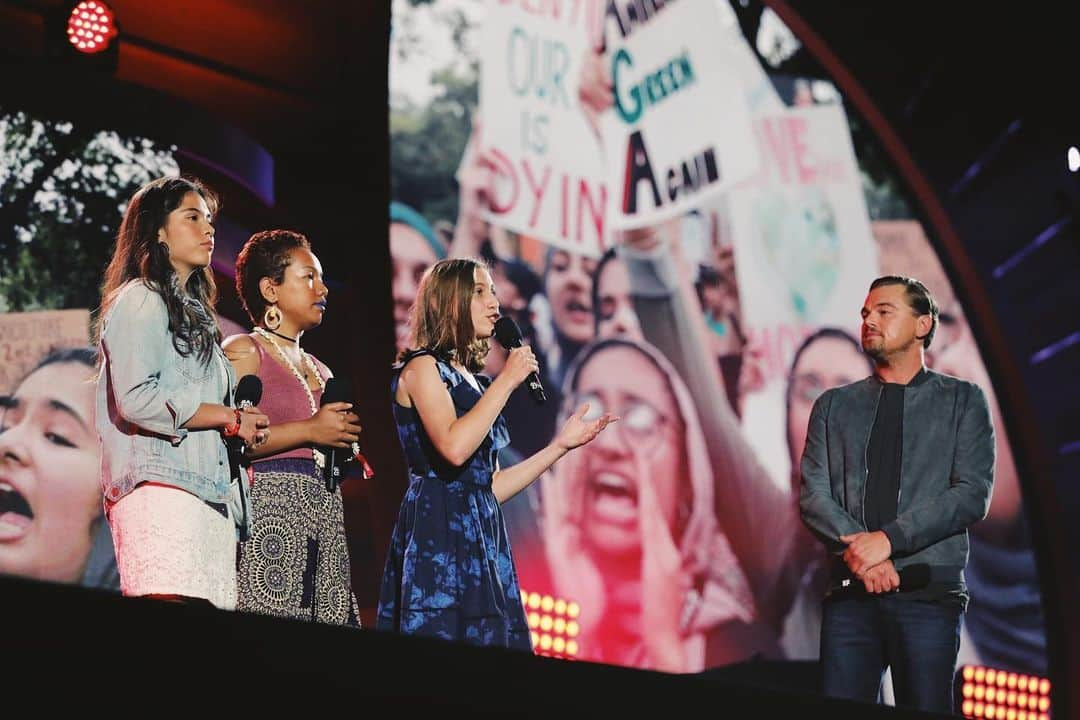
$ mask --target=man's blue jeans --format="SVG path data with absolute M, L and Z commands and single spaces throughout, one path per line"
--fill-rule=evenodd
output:
M 896 593 L 877 595 L 851 592 L 826 598 L 824 604 L 821 634 L 821 658 L 824 694 L 830 697 L 876 702 L 885 668 L 891 667 L 896 706 L 942 713 L 953 713 L 953 681 L 959 644 L 961 608 L 954 603 L 913 600 Z

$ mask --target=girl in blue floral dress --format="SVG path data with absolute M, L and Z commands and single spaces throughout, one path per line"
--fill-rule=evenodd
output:
M 403 352 L 392 382 L 393 410 L 410 477 L 387 557 L 377 614 L 377 628 L 471 643 L 531 650 L 530 636 L 500 504 L 528 486 L 568 451 L 592 440 L 614 418 L 607 414 L 589 423 L 583 420 L 587 404 L 574 413 L 549 445 L 511 468 L 499 469 L 496 454 L 509 443 L 509 434 L 501 412 L 512 391 L 539 367 L 529 346 L 511 349 L 505 367 L 493 381 L 479 375 L 500 310 L 488 267 L 472 259 L 451 259 L 438 262 L 423 277 L 412 312 L 413 351 Z

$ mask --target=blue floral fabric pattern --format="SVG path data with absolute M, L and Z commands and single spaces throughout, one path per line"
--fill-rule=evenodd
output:
M 384 569 L 376 623 L 378 629 L 466 642 L 471 644 L 531 650 L 530 634 L 520 595 L 519 585 L 502 511 L 491 487 L 498 451 L 509 444 L 509 431 L 501 415 L 473 455 L 460 468 L 452 465 L 435 449 L 414 408 L 405 408 L 392 399 L 394 417 L 410 475 L 410 483 L 401 506 Z M 436 356 L 437 368 L 453 400 L 458 418 L 463 415 L 480 399 L 480 393 L 446 361 Z M 390 392 L 393 399 L 401 370 L 410 359 L 429 351 L 416 351 L 396 366 Z M 478 384 L 485 390 L 491 379 L 477 375 Z

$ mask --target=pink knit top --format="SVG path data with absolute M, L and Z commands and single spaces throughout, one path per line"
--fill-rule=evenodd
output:
M 306 420 L 312 417 L 311 406 L 302 384 L 289 369 L 283 367 L 279 359 L 266 350 L 256 339 L 255 343 L 260 355 L 260 362 L 258 375 L 263 385 L 263 393 L 258 407 L 269 418 L 271 434 L 276 424 Z M 297 448 L 254 460 L 253 464 L 267 461 L 287 458 L 314 459 L 310 446 Z M 322 362 L 312 356 L 320 374 L 324 381 L 330 377 L 330 371 Z M 312 393 L 317 408 L 322 395 L 322 389 L 312 389 Z

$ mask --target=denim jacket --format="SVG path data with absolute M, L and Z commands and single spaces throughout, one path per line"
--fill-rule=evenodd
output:
M 934 579 L 961 582 L 969 551 L 967 528 L 987 515 L 991 496 L 995 458 L 994 434 L 987 400 L 981 389 L 973 383 L 925 369 L 905 388 L 900 480 L 897 517 L 882 528 L 892 544 L 892 560 L 897 570 L 916 565 L 928 566 Z M 804 523 L 825 543 L 832 555 L 840 555 L 845 547 L 839 536 L 866 531 L 864 512 L 868 469 L 867 448 L 883 386 L 875 376 L 827 391 L 813 404 L 801 466 L 802 480 L 800 503 Z
M 102 323 L 100 343 L 102 362 L 96 390 L 96 423 L 102 446 L 102 484 L 106 503 L 115 503 L 141 483 L 150 481 L 180 488 L 210 502 L 229 504 L 239 525 L 246 522 L 244 488 L 232 483 L 227 449 L 218 430 L 190 431 L 182 427 L 203 403 L 232 405 L 235 377 L 233 368 L 218 345 L 205 366 L 195 354 L 184 358 L 173 346 L 164 299 L 138 279 L 123 286 Z

